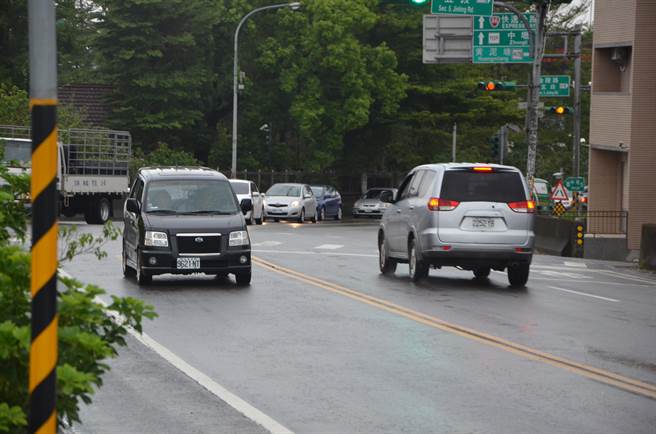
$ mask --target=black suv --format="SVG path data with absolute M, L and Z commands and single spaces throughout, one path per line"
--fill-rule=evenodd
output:
M 243 215 L 252 209 L 252 202 L 246 198 L 239 203 L 227 178 L 217 171 L 199 167 L 155 167 L 140 169 L 125 205 L 122 262 L 124 276 L 135 273 L 139 284 L 150 284 L 153 275 L 164 274 L 186 274 L 201 273 L 225 276 L 229 273 L 234 274 L 238 285 L 248 285 L 251 280 L 251 261 L 250 240 Z

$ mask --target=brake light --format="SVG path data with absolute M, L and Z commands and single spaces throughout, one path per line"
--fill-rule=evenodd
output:
M 534 213 L 535 211 L 535 202 L 531 200 L 527 201 L 525 201 L 508 203 L 508 205 L 514 212 L 523 213 Z
M 478 167 L 473 167 L 473 170 L 476 172 L 492 172 L 493 170 L 493 168 L 488 166 L 476 166 Z
M 460 202 L 451 200 L 443 199 L 432 197 L 428 203 L 428 209 L 432 211 L 450 211 L 454 209 L 458 206 Z

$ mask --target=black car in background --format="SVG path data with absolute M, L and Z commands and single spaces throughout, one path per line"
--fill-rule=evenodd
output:
M 125 276 L 135 274 L 139 284 L 149 284 L 153 275 L 202 273 L 224 277 L 233 273 L 239 285 L 248 285 L 251 280 L 251 259 L 250 240 L 243 214 L 253 209 L 251 199 L 243 199 L 240 205 L 227 178 L 217 171 L 199 167 L 154 167 L 140 169 L 125 205 L 124 216 L 125 224 L 123 236 L 122 269 Z

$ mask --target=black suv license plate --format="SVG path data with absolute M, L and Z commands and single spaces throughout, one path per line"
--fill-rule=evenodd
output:
M 198 257 L 187 257 L 183 258 L 177 258 L 177 269 L 183 269 L 187 270 L 192 269 L 199 269 L 200 267 L 200 258 Z

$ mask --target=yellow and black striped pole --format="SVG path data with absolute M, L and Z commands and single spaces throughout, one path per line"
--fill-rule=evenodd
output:
M 56 399 L 57 335 L 57 242 L 58 230 L 57 219 L 58 209 L 57 172 L 58 158 L 56 112 L 56 54 L 54 2 L 47 0 L 28 0 L 30 77 L 30 105 L 32 125 L 32 167 L 31 172 L 32 224 L 31 274 L 32 315 L 31 319 L 32 333 L 29 360 L 29 390 L 30 398 L 29 429 L 31 433 L 54 434 L 57 430 Z

